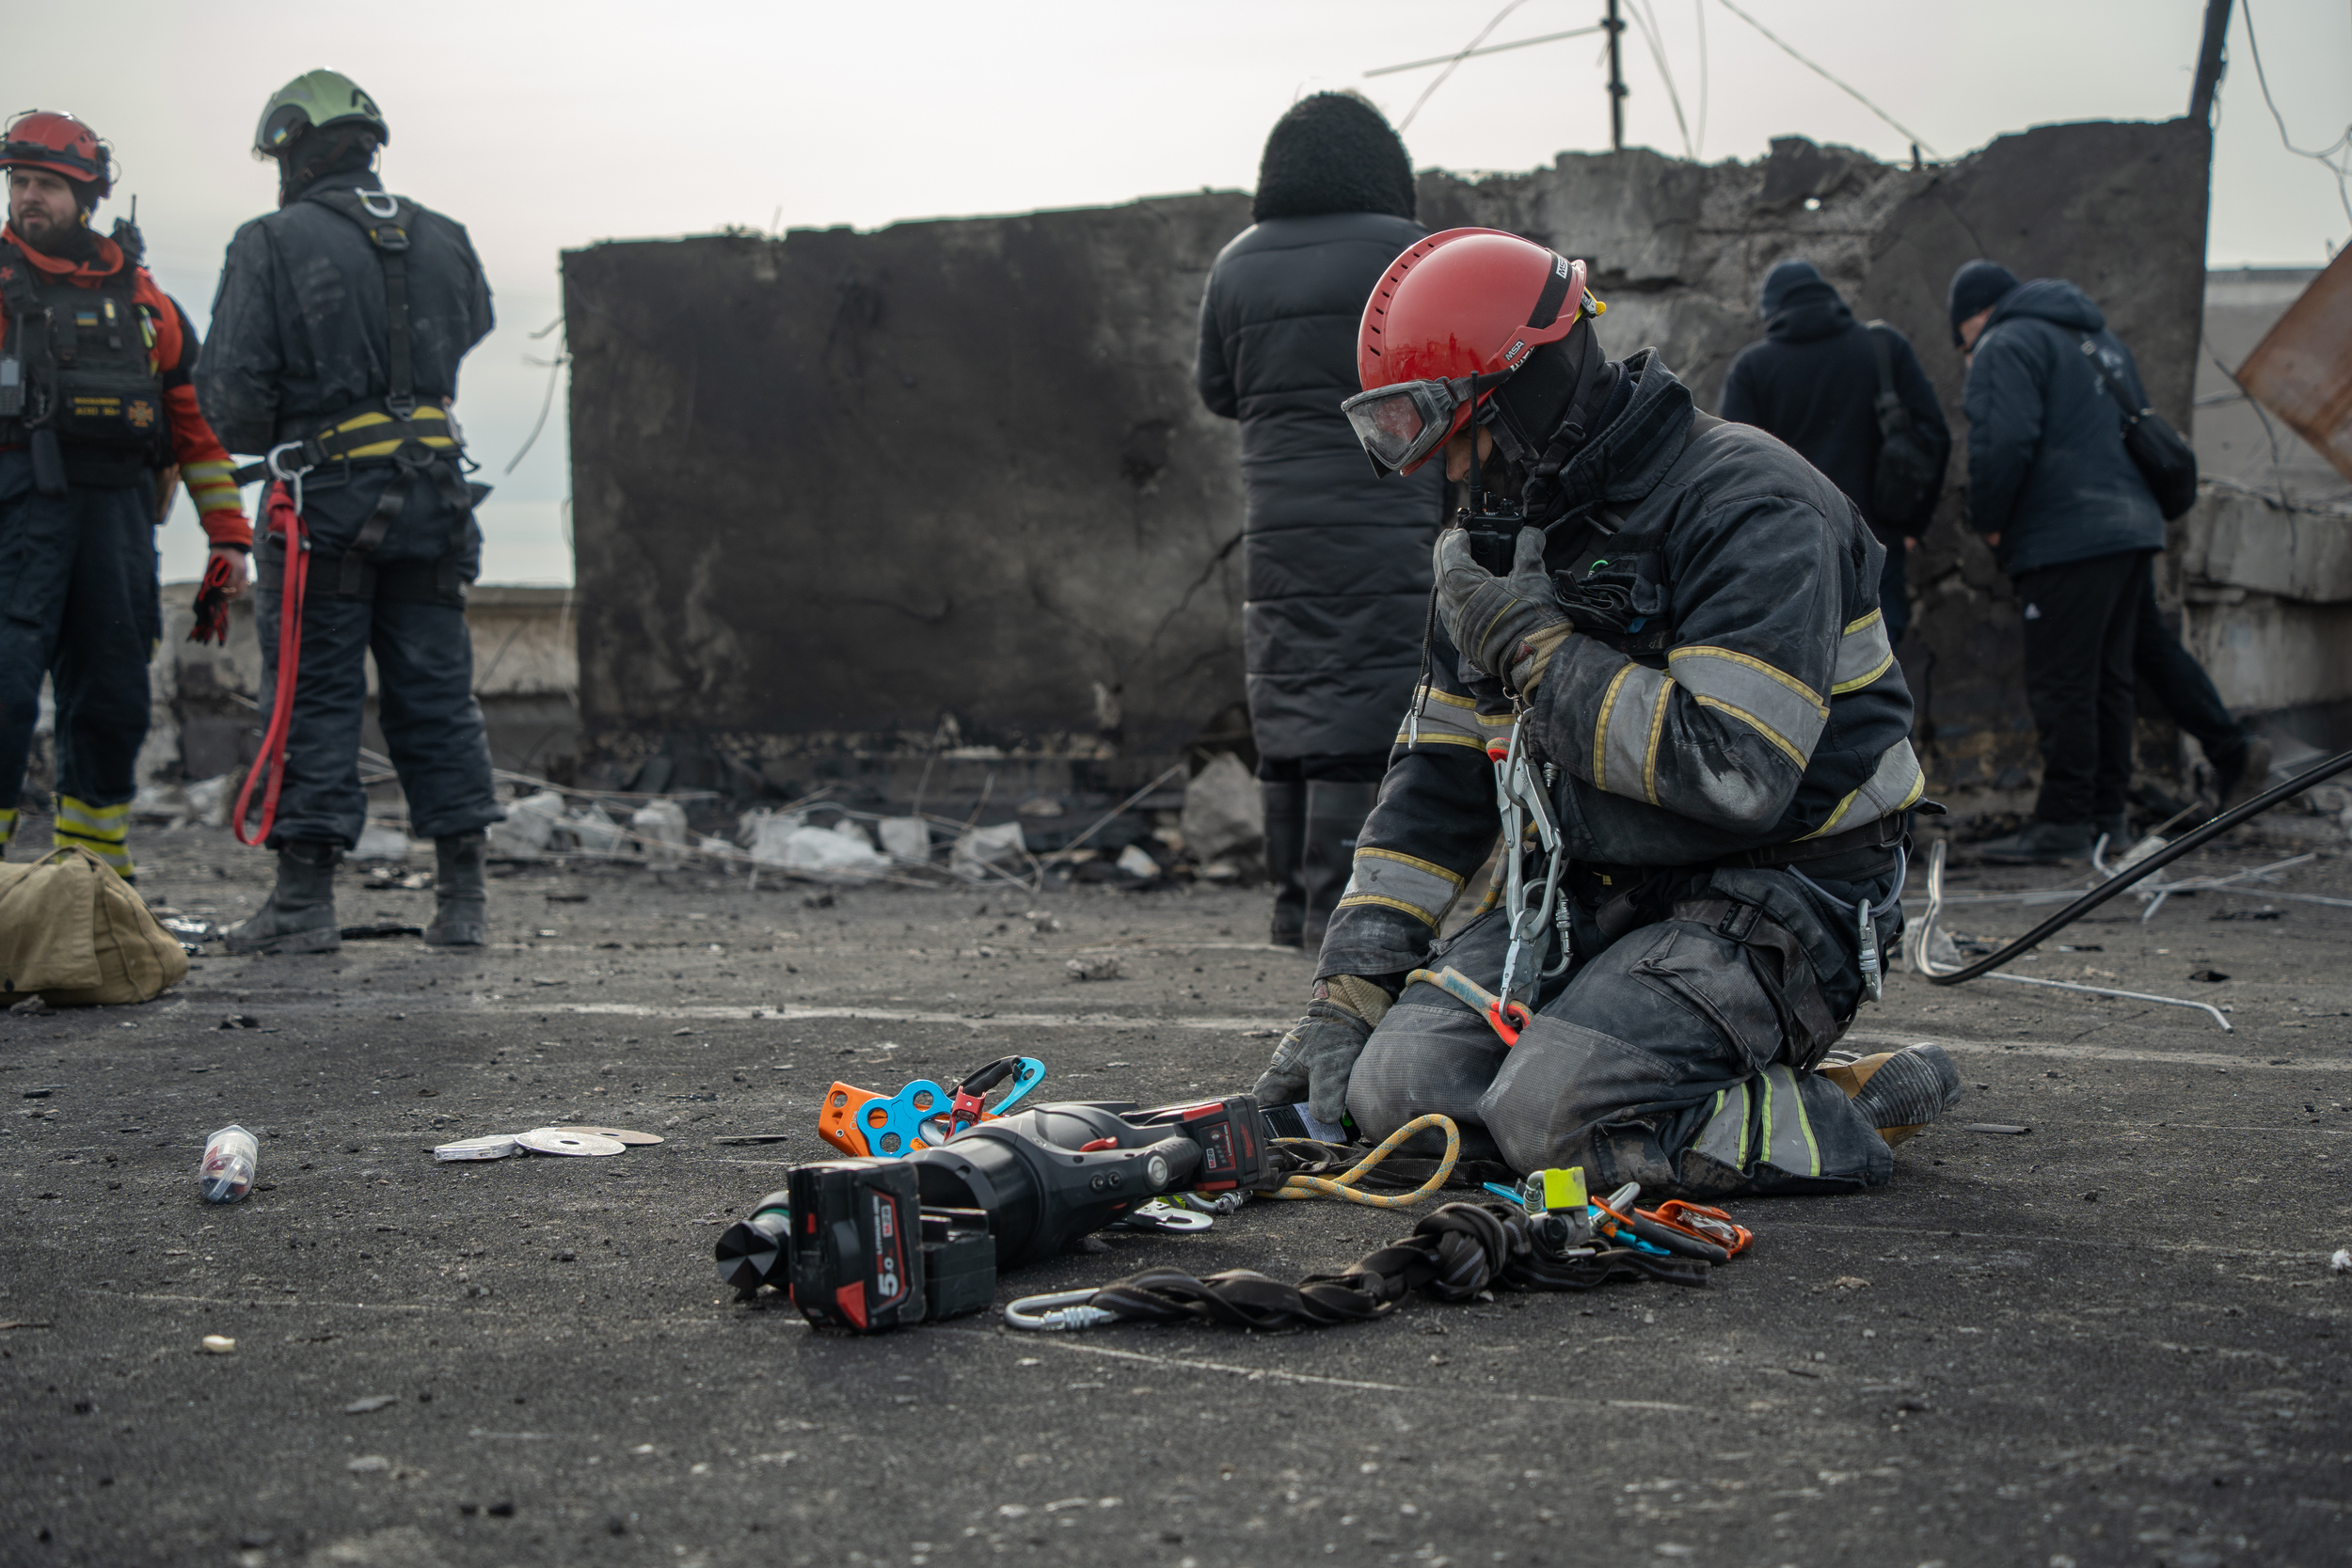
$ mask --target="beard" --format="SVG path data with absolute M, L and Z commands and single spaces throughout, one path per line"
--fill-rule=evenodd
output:
M 64 255 L 75 247 L 75 242 L 82 230 L 78 213 L 60 221 L 44 211 L 12 214 L 11 226 L 18 238 L 36 249 L 49 255 Z

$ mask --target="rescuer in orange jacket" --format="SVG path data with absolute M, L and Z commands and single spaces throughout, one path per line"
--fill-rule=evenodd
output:
M 90 214 L 113 186 L 112 150 L 72 116 L 37 111 L 16 117 L 0 138 L 0 169 L 7 170 L 8 223 L 0 231 L 0 560 L 8 570 L 0 623 L 0 853 L 11 835 L 44 673 L 55 687 L 57 789 L 55 844 L 88 847 L 126 879 L 135 873 L 126 840 L 136 758 L 150 723 L 148 663 L 161 632 L 154 527 L 167 499 L 158 476 L 178 469 L 234 594 L 243 591 L 252 539 L 226 452 L 199 410 L 191 379 L 199 345 L 191 323 L 140 265 L 136 230 L 119 223 L 110 240 L 90 229 Z

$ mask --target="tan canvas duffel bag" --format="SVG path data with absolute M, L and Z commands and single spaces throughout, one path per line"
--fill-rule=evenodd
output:
M 188 958 L 177 941 L 162 927 L 135 892 L 88 849 L 69 847 L 37 863 L 0 864 L 0 1005 L 11 1005 L 34 993 L 54 1006 L 143 1003 L 186 977 Z

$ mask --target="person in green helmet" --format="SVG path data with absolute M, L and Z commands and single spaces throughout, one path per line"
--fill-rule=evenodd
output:
M 437 914 L 424 938 L 435 945 L 479 945 L 486 940 L 485 829 L 500 818 L 463 606 L 482 548 L 474 507 L 488 489 L 466 482 L 462 435 L 452 412 L 461 359 L 494 325 L 485 270 L 460 224 L 384 190 L 374 165 L 391 132 L 376 103 L 346 76 L 322 69 L 294 79 L 268 101 L 255 134 L 254 153 L 277 164 L 278 211 L 243 226 L 230 244 L 196 381 L 202 405 L 231 451 L 270 455 L 281 473 L 300 473 L 299 507 L 311 549 L 278 809 L 266 841 L 278 854 L 278 882 L 266 906 L 226 934 L 230 952 L 318 952 L 339 947 L 333 872 L 364 826 L 367 801 L 358 771 L 369 653 L 377 664 L 381 729 L 406 798 L 412 830 L 437 844 Z M 259 547 L 258 630 L 264 658 L 263 710 L 274 701 L 288 541 L 273 531 Z

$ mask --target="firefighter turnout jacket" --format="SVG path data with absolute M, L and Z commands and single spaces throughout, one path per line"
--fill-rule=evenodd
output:
M 37 475 L 48 466 L 41 448 L 53 439 L 65 484 L 125 485 L 146 482 L 151 473 L 176 464 L 212 545 L 249 547 L 253 536 L 231 476 L 233 464 L 199 407 L 192 378 L 199 357 L 199 338 L 185 314 L 117 240 L 91 235 L 91 255 L 80 260 L 46 255 L 0 227 L 0 451 L 33 449 Z
M 1877 608 L 1883 551 L 1850 500 L 1792 451 L 1761 431 L 1696 414 L 1689 390 L 1647 349 L 1628 359 L 1600 429 L 1560 473 L 1566 518 L 1552 529 L 1547 557 L 1573 624 L 1582 600 L 1613 604 L 1620 627 L 1597 612 L 1554 648 L 1527 705 L 1519 733 L 1533 758 L 1557 768 L 1554 802 L 1569 856 L 1618 883 L 1656 869 L 1698 866 L 1867 827 L 1918 801 L 1924 779 L 1909 741 L 1913 705 Z M 1422 963 L 1443 917 L 1494 846 L 1499 828 L 1488 741 L 1510 734 L 1514 705 L 1499 683 L 1462 664 L 1438 629 L 1432 672 L 1398 734 L 1377 804 L 1359 835 L 1352 878 L 1323 946 L 1317 974 L 1398 976 Z

